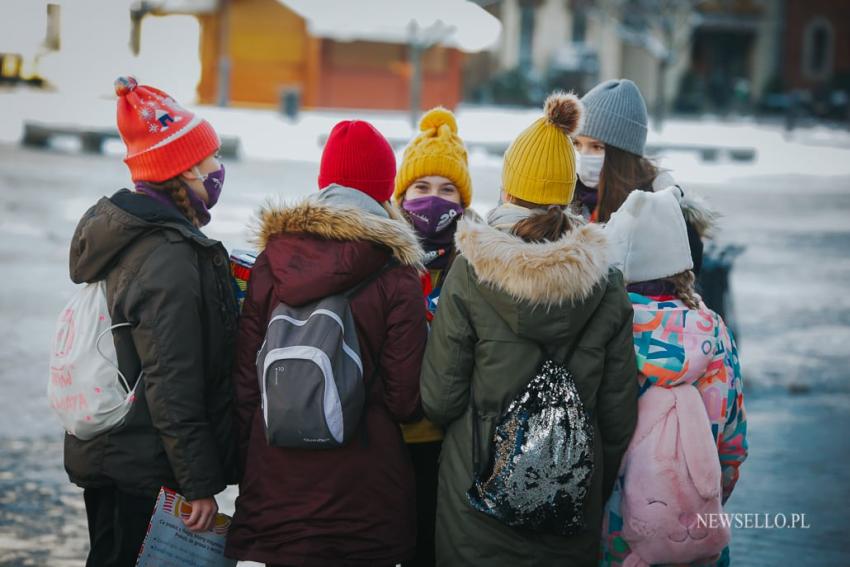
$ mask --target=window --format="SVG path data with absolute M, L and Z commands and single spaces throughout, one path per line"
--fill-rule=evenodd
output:
M 833 69 L 834 43 L 834 33 L 832 25 L 826 18 L 816 17 L 806 25 L 803 38 L 803 58 L 802 63 L 804 76 L 811 80 L 824 80 L 831 77 Z

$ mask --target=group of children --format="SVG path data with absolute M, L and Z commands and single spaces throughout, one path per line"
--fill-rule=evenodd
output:
M 214 496 L 230 484 L 240 484 L 226 555 L 272 565 L 728 565 L 728 534 L 705 534 L 699 515 L 718 510 L 732 492 L 747 448 L 742 386 L 735 341 L 721 319 L 703 304 L 694 286 L 713 215 L 643 155 L 647 132 L 646 106 L 636 86 L 626 79 L 603 82 L 581 98 L 556 92 L 545 101 L 544 113 L 515 139 L 504 156 L 500 204 L 482 218 L 470 208 L 473 189 L 464 145 L 452 112 L 438 107 L 425 114 L 399 165 L 387 140 L 367 121 L 342 121 L 333 128 L 322 153 L 317 191 L 296 203 L 261 209 L 255 261 L 240 314 L 222 244 L 202 234 L 224 184 L 224 167 L 216 157 L 220 141 L 211 125 L 160 91 L 124 76 L 117 81 L 118 122 L 135 188 L 102 199 L 82 217 L 71 244 L 71 279 L 78 283 L 105 280 L 110 316 L 131 326 L 114 336 L 119 363 L 126 376 L 141 376 L 140 392 L 123 425 L 88 441 L 66 434 L 66 470 L 84 490 L 91 545 L 88 566 L 134 565 L 160 486 L 178 489 L 193 506 L 186 526 L 200 532 L 210 526 L 217 508 Z M 566 363 L 592 426 L 592 477 L 583 507 L 584 529 L 568 536 L 512 527 L 471 507 L 467 494 L 479 463 L 493 460 L 492 442 L 499 420 L 547 357 Z M 268 404 L 258 376 L 258 356 L 277 305 L 301 306 L 354 289 L 349 299 L 366 387 L 359 435 L 337 448 L 316 450 L 275 446 L 266 437 Z M 701 441 L 708 453 L 681 449 L 687 434 Z M 685 411 L 694 391 L 701 402 L 698 413 Z

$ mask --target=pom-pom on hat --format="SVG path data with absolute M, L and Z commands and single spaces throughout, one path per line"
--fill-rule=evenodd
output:
M 168 94 L 153 87 L 139 84 L 133 76 L 122 76 L 115 80 L 114 86 L 117 97 L 117 126 L 127 149 L 125 161 L 130 170 L 133 181 L 162 182 L 190 169 L 217 151 L 220 146 L 220 138 L 208 122 L 181 106 Z
M 459 135 L 454 113 L 442 107 L 437 107 L 430 110 L 422 117 L 419 127 L 420 132 L 411 142 L 405 150 L 400 168 L 395 180 L 394 200 L 399 203 L 403 200 L 408 187 L 420 178 L 428 176 L 441 176 L 451 180 L 457 188 L 464 208 L 470 205 L 472 195 L 471 182 L 468 169 L 467 152 Z
M 505 192 L 514 197 L 539 205 L 566 205 L 572 201 L 576 180 L 576 169 L 575 152 L 570 138 L 581 129 L 583 106 L 576 96 L 562 92 L 554 92 L 546 100 L 544 106 L 544 116 L 537 120 L 517 137 L 505 153 L 502 174 L 502 185 Z
M 389 201 L 393 191 L 393 183 L 396 172 L 395 154 L 386 138 L 369 122 L 357 120 L 348 120 L 336 123 L 329 136 L 322 154 L 318 182 L 320 190 L 332 184 L 336 184 L 359 190 L 379 202 Z

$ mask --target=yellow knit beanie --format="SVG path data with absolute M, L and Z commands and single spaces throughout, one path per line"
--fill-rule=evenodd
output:
M 556 91 L 548 97 L 544 106 L 545 115 L 537 120 L 517 137 L 505 153 L 502 174 L 502 187 L 508 195 L 539 205 L 566 205 L 572 201 L 576 180 L 576 169 L 575 152 L 570 138 L 579 131 L 583 114 L 583 105 L 575 95 Z
M 436 107 L 427 112 L 420 121 L 420 133 L 411 142 L 405 150 L 395 180 L 394 200 L 400 204 L 408 187 L 417 179 L 428 176 L 442 176 L 451 180 L 457 188 L 464 208 L 468 207 L 471 201 L 472 192 L 467 160 L 467 153 L 462 141 L 457 134 L 457 125 L 454 115 L 448 110 L 442 107 Z

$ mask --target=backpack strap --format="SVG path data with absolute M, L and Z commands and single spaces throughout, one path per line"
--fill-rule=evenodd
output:
M 375 281 L 386 272 L 394 267 L 399 265 L 398 259 L 391 257 L 377 272 L 370 275 L 347 291 L 341 293 L 346 299 L 351 300 L 366 288 L 370 284 Z
M 477 476 L 481 473 L 479 432 L 478 413 L 474 395 L 474 389 L 470 382 L 470 402 L 472 413 L 472 437 L 473 483 Z
M 582 325 L 573 342 L 568 349 L 565 356 L 560 360 L 556 355 L 558 349 L 551 349 L 541 342 L 539 345 L 543 351 L 546 357 L 560 363 L 561 364 L 566 365 L 570 362 L 582 339 L 585 332 L 594 318 L 596 313 L 596 308 Z

